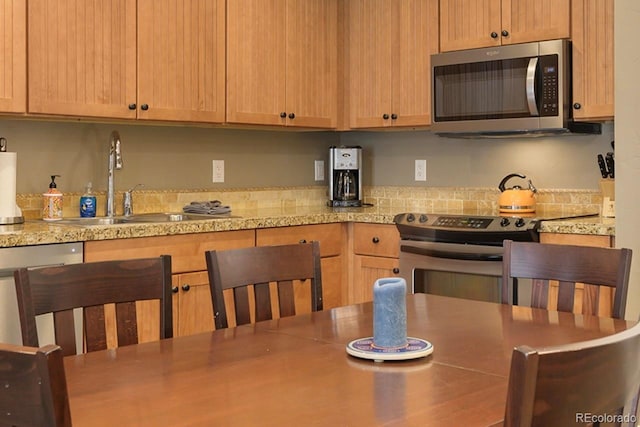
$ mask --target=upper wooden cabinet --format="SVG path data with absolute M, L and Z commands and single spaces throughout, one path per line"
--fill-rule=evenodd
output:
M 348 96 L 349 128 L 371 128 L 395 126 L 425 126 L 431 124 L 430 55 L 438 51 L 438 0 L 399 0 L 391 2 L 384 0 L 349 0 L 345 10 L 347 46 L 349 92 Z
M 209 122 L 222 122 L 224 118 L 224 0 L 106 0 L 99 2 L 88 2 L 84 0 L 30 0 L 28 5 L 29 83 L 28 113 L 35 113 L 76 116 Z
M 309 1 L 287 0 L 235 0 L 228 2 L 227 23 L 227 122 L 234 123 L 297 126 L 301 127 L 334 128 L 337 124 L 337 27 L 338 15 L 337 0 L 317 0 Z
M 0 0 L 0 40 L 4 41 L 0 45 L 0 112 L 20 113 L 26 111 L 26 9 L 26 0 Z
M 614 0 L 572 0 L 572 41 L 573 63 L 573 117 L 577 120 L 603 120 L 613 119 L 614 115 Z
M 530 42 L 534 41 L 570 38 L 570 10 L 571 0 L 440 0 L 440 48 L 442 52 L 449 51 Z

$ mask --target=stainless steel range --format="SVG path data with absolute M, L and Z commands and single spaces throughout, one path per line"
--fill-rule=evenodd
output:
M 538 229 L 542 220 L 558 219 L 579 216 L 590 216 L 595 214 L 568 216 L 561 215 L 528 217 L 520 216 L 427 214 L 423 213 L 403 213 L 395 216 L 394 221 L 399 231 L 401 240 L 399 262 L 400 274 L 411 286 L 412 291 L 496 302 L 501 302 L 503 240 L 507 239 L 517 241 L 539 241 Z M 527 295 L 525 283 L 518 283 L 519 290 L 514 288 L 514 297 L 521 305 L 528 303 L 523 300 L 517 300 L 518 294 Z

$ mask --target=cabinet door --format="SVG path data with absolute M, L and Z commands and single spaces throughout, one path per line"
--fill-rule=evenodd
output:
M 465 49 L 495 46 L 502 44 L 500 39 L 502 30 L 501 15 L 501 0 L 440 0 L 440 48 L 441 52 Z M 496 37 L 491 37 L 493 32 Z
M 286 123 L 285 81 L 286 67 L 285 53 L 286 49 L 286 3 L 282 0 L 235 0 L 227 2 L 227 123 L 247 123 L 273 125 L 282 125 Z
M 0 46 L 0 112 L 26 112 L 26 106 L 26 21 L 26 0 L 0 0 L 0 38 L 4 41 Z
M 138 91 L 137 104 L 138 118 L 190 122 L 224 122 L 225 112 L 225 0 L 138 0 Z
M 405 0 L 397 3 L 393 2 L 395 11 L 398 15 L 397 23 L 398 38 L 392 48 L 392 96 L 391 121 L 393 126 L 412 126 L 427 125 L 431 123 L 431 84 L 430 55 L 438 52 L 438 0 Z
M 355 255 L 354 260 L 353 283 L 351 291 L 349 294 L 349 304 L 354 304 L 373 300 L 373 285 L 377 279 L 385 277 L 395 277 L 399 275 L 398 266 L 399 268 L 399 260 L 395 258 L 376 257 Z
M 347 46 L 349 61 L 349 92 L 350 128 L 369 128 L 391 126 L 392 80 L 391 60 L 392 56 L 392 33 L 394 28 L 390 13 L 396 3 L 385 0 L 349 0 L 347 9 L 348 19 L 348 41 Z
M 573 63 L 573 117 L 577 120 L 612 119 L 614 115 L 614 0 L 573 0 L 572 5 L 572 41 Z
M 338 11 L 337 0 L 317 0 L 311 1 L 287 0 L 286 17 L 286 101 L 287 125 L 324 128 L 335 128 L 337 123 L 337 31 Z
M 214 330 L 213 312 L 210 288 L 208 279 L 208 275 L 206 271 L 189 273 L 173 275 L 174 292 L 173 297 L 173 318 L 174 336 L 182 336 Z
M 502 44 L 513 44 L 544 40 L 563 39 L 570 37 L 570 27 L 571 21 L 570 16 L 571 0 L 502 0 L 502 27 L 499 31 L 508 31 L 508 36 L 501 36 Z
M 126 118 L 135 118 L 136 111 L 128 107 L 136 101 L 136 0 L 104 0 L 96 3 L 84 0 L 28 0 L 28 84 L 29 88 L 28 103 L 28 112 L 61 115 Z

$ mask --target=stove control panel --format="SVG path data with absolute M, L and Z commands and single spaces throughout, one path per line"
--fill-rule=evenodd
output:
M 438 229 L 456 231 L 454 230 L 477 232 L 503 232 L 524 231 L 536 229 L 540 220 L 533 218 L 525 218 L 517 216 L 480 216 L 458 215 L 427 214 L 423 213 L 404 213 L 396 215 L 394 222 L 398 225 L 420 229 Z

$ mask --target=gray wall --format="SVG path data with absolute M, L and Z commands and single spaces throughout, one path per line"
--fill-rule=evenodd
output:
M 637 46 L 640 35 L 640 3 L 635 0 L 616 0 L 615 5 L 615 70 L 616 154 L 616 247 L 629 247 L 634 251 L 626 315 L 628 319 L 637 320 L 640 314 L 640 229 L 638 221 L 640 217 L 640 204 L 638 200 L 640 177 L 640 133 L 639 122 L 640 102 L 640 81 L 638 77 L 638 65 L 640 61 L 640 51 Z
M 428 131 L 352 132 L 307 132 L 113 124 L 0 119 L 0 135 L 8 138 L 9 150 L 18 153 L 18 193 L 38 193 L 47 190 L 50 174 L 60 174 L 59 187 L 62 192 L 82 192 L 87 181 L 93 181 L 95 190 L 106 190 L 108 140 L 111 130 L 118 130 L 121 135 L 124 167 L 116 173 L 116 189 L 123 190 L 141 182 L 149 189 L 199 189 L 315 185 L 325 185 L 314 180 L 314 159 L 327 160 L 328 147 L 332 145 L 362 145 L 364 153 L 365 185 L 487 186 L 496 186 L 502 177 L 511 172 L 525 173 L 540 188 L 597 189 L 599 176 L 595 160 L 597 153 L 609 151 L 609 143 L 613 138 L 613 124 L 605 124 L 603 135 L 558 137 L 554 139 L 460 140 L 437 137 Z M 213 159 L 225 160 L 225 184 L 211 183 Z M 414 159 L 427 159 L 427 182 L 414 182 Z
M 314 185 L 314 160 L 325 158 L 329 146 L 338 144 L 338 135 L 334 132 L 301 132 L 137 125 L 107 124 L 96 124 L 77 122 L 54 122 L 0 119 L 0 135 L 7 138 L 10 151 L 18 153 L 17 193 L 39 193 L 47 190 L 51 174 L 60 174 L 58 187 L 61 191 L 82 192 L 87 181 L 92 181 L 96 191 L 106 190 L 109 138 L 111 130 L 119 130 L 122 142 L 123 168 L 116 172 L 116 190 L 124 190 L 138 183 L 143 183 L 147 189 L 198 189 L 308 185 Z M 212 162 L 215 158 L 225 160 L 225 183 L 212 183 Z
M 528 176 L 538 188 L 599 189 L 598 183 L 601 176 L 597 167 L 596 154 L 611 151 L 610 143 L 613 138 L 613 123 L 604 124 L 602 135 L 568 136 L 549 138 L 479 139 L 475 140 L 442 138 L 427 131 L 401 132 L 357 132 L 341 134 L 340 142 L 345 145 L 358 145 L 363 146 L 366 182 L 376 185 L 407 185 L 446 186 L 475 186 L 486 187 L 496 186 L 505 175 L 516 172 Z M 427 182 L 414 182 L 415 159 L 427 159 Z

